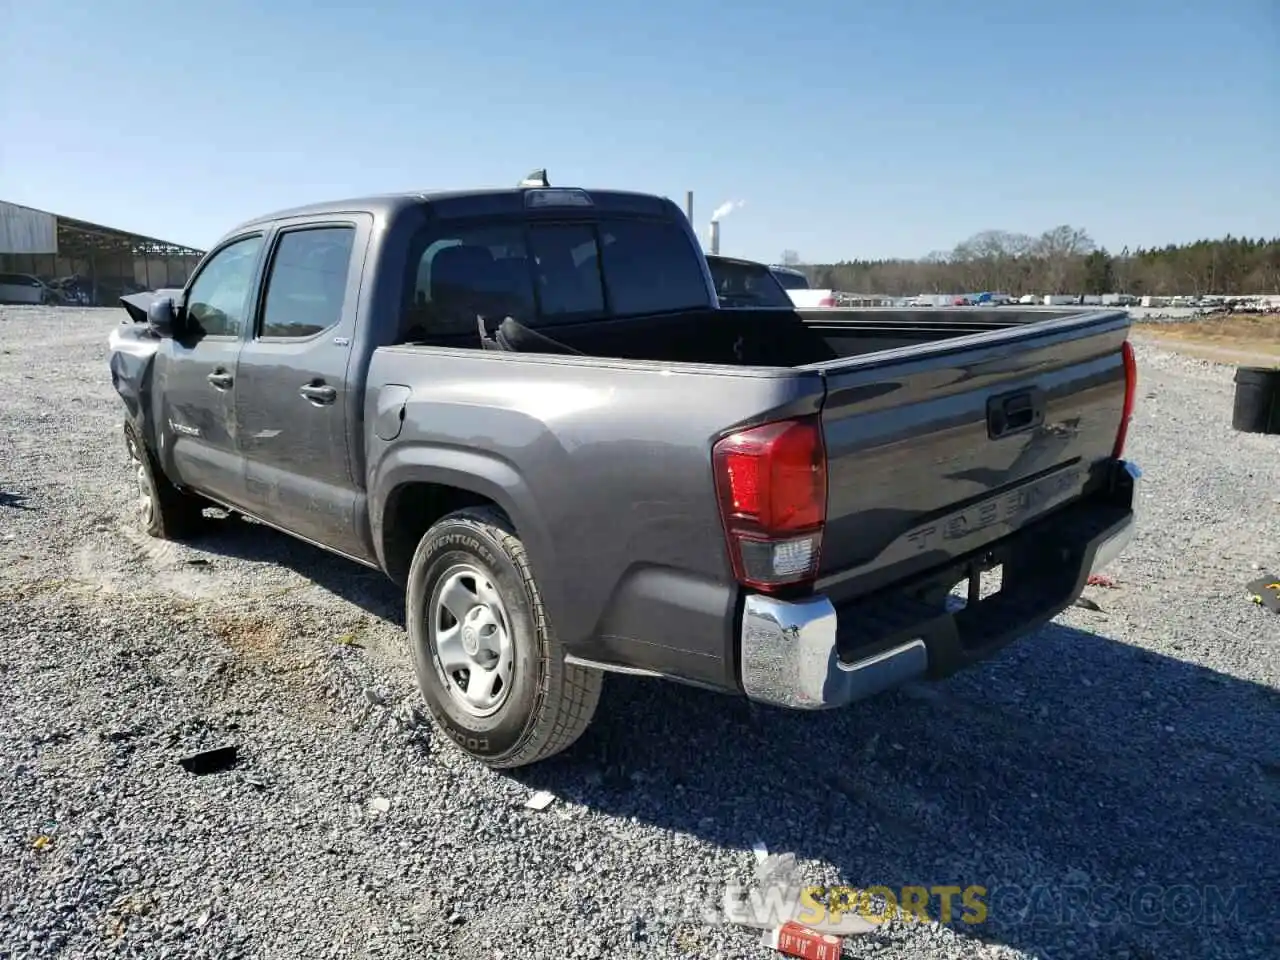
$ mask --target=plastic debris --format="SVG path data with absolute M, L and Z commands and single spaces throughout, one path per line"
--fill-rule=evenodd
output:
M 183 768 L 192 774 L 201 775 L 220 771 L 233 766 L 237 760 L 237 748 L 235 744 L 228 744 L 211 749 L 201 751 L 181 757 L 179 761 Z
M 772 948 L 786 955 L 812 960 L 838 960 L 842 951 L 842 942 L 840 938 L 831 934 L 824 934 L 810 929 L 794 921 L 789 921 L 774 929 L 765 932 L 761 939 L 762 945 Z
M 753 852 L 758 862 L 763 862 L 768 856 L 768 851 L 764 841 L 758 840 L 752 845 Z
M 1280 613 L 1280 577 L 1266 575 L 1247 584 L 1246 589 L 1252 602 L 1276 613 Z
M 391 804 L 389 799 L 381 797 L 375 797 L 370 800 L 368 804 L 370 811 L 381 814 L 387 813 L 390 809 Z
M 539 811 L 544 810 L 552 804 L 556 798 L 554 794 L 549 791 L 542 790 L 536 792 L 526 800 L 524 805 L 526 808 Z
M 1090 574 L 1087 580 L 1087 585 L 1113 589 L 1117 587 L 1115 581 L 1108 577 L 1100 574 Z

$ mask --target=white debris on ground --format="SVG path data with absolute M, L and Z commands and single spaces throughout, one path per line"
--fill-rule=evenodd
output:
M 717 916 L 726 882 L 753 879 L 753 844 L 793 854 L 805 884 L 960 887 L 985 906 L 985 924 L 957 907 L 950 924 L 896 921 L 845 940 L 845 957 L 910 958 L 1271 957 L 1280 929 L 1272 894 L 1280 880 L 1280 618 L 1247 600 L 1243 584 L 1280 566 L 1280 438 L 1231 432 L 1232 369 L 1140 347 L 1139 407 L 1130 450 L 1144 468 L 1142 532 L 1105 587 L 1088 589 L 1100 610 L 1073 609 L 992 661 L 939 685 L 918 685 L 836 713 L 791 714 L 676 685 L 611 676 L 596 723 L 571 751 L 539 768 L 497 774 L 460 757 L 418 708 L 397 590 L 377 575 L 277 534 L 231 520 L 193 547 L 142 538 L 129 515 L 133 494 L 104 352 L 116 310 L 0 308 L 0 850 L 0 952 L 17 958 L 72 957 L 775 957 L 751 930 Z M 177 759 L 231 741 L 239 748 L 234 767 L 193 777 Z M 524 805 L 540 789 L 557 799 L 540 813 Z
M 537 791 L 529 797 L 524 804 L 527 808 L 540 811 L 545 809 L 553 803 L 555 799 L 555 795 L 549 791 Z

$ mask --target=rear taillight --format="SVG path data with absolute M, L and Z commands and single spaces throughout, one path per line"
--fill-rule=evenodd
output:
M 1127 340 L 1121 345 L 1125 379 L 1125 392 L 1121 419 L 1117 432 L 1112 454 L 1113 458 L 1119 459 L 1123 455 L 1129 426 L 1134 414 L 1137 384 L 1137 371 L 1135 354 L 1131 342 Z
M 818 569 L 827 499 L 826 457 L 819 418 L 806 417 L 762 425 L 725 436 L 714 445 L 712 458 L 717 492 L 735 578 L 743 585 L 766 591 L 814 579 Z

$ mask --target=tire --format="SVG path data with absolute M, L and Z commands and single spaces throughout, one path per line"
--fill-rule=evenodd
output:
M 588 727 L 597 709 L 603 678 L 599 672 L 564 663 L 564 650 L 548 621 L 522 543 L 505 515 L 493 508 L 469 508 L 445 516 L 425 533 L 414 554 L 406 588 L 406 620 L 421 692 L 435 723 L 463 752 L 493 768 L 515 768 L 539 762 L 570 747 Z M 472 690 L 473 677 L 483 684 Z
M 180 490 L 173 485 L 164 474 L 151 451 L 141 442 L 132 426 L 126 424 L 125 431 L 126 447 L 135 472 L 138 496 L 136 502 L 138 516 L 146 533 L 153 538 L 177 541 L 191 539 L 200 533 L 204 525 L 203 508 L 208 505 L 203 499 Z

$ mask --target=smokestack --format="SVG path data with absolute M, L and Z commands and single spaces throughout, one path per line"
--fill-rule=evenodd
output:
M 690 223 L 693 223 L 693 191 L 689 190 L 686 195 L 686 215 Z
M 710 253 L 713 255 L 719 255 L 720 235 L 720 224 L 718 220 L 713 220 L 710 224 Z

